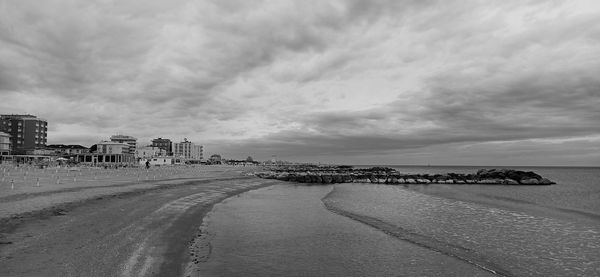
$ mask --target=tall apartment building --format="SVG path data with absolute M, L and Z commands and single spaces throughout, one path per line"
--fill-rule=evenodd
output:
M 4 132 L 0 132 L 0 155 L 9 155 L 11 154 L 12 146 L 11 148 L 10 136 L 9 134 Z
M 177 157 L 181 157 L 188 160 L 203 160 L 203 145 L 196 145 L 184 138 L 184 141 L 179 143 L 173 143 L 173 155 Z
M 134 155 L 136 151 L 137 143 L 137 138 L 130 136 L 123 135 L 119 134 L 110 137 L 111 142 L 114 142 L 127 144 L 130 146 L 128 150 L 126 150 L 124 154 L 130 154 Z
M 172 143 L 170 139 L 165 139 L 158 137 L 160 138 L 154 139 L 153 138 L 152 142 L 151 146 L 160 148 L 166 152 L 166 155 L 172 155 L 173 153 L 172 147 Z
M 28 150 L 33 150 L 45 147 L 47 142 L 47 121 L 32 115 L 22 115 L 12 114 L 10 115 L 0 115 L 0 131 L 4 132 L 10 135 L 10 141 L 13 154 L 23 154 Z

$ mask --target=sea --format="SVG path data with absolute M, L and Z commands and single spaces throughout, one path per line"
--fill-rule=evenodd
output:
M 532 171 L 558 183 L 550 186 L 464 185 L 431 184 L 427 185 L 340 184 L 321 186 L 309 186 L 305 184 L 285 183 L 252 191 L 230 198 L 215 206 L 204 221 L 209 256 L 199 264 L 200 276 L 600 276 L 600 167 L 512 167 L 512 169 Z M 455 166 L 390 166 L 404 173 L 474 173 L 483 167 Z

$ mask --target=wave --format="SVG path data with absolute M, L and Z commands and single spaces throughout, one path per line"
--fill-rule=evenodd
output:
M 421 234 L 416 233 L 373 217 L 358 214 L 337 208 L 331 201 L 328 201 L 328 197 L 334 192 L 335 188 L 321 200 L 326 208 L 332 212 L 362 223 L 379 230 L 387 234 L 423 247 L 463 261 L 496 275 L 509 277 L 515 275 L 505 269 L 473 251 L 473 250 L 457 245 L 450 244 Z
M 563 216 L 554 218 L 556 212 L 544 210 L 544 207 L 536 207 L 544 213 L 531 213 L 510 208 L 510 202 L 506 202 L 507 207 L 491 206 L 476 201 L 460 200 L 430 195 L 396 186 L 377 186 L 337 185 L 321 201 L 329 211 L 362 223 L 395 237 L 458 259 L 500 276 L 529 275 L 559 276 L 570 275 L 587 276 L 600 274 L 600 226 L 597 221 L 568 219 Z M 524 205 L 524 203 L 514 203 L 514 205 Z

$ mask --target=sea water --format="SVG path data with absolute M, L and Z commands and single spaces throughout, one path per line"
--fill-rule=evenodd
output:
M 600 276 L 600 270 L 600 196 L 600 168 L 537 168 L 530 169 L 559 183 L 553 186 L 482 186 L 462 185 L 396 186 L 369 184 L 344 184 L 325 186 L 309 186 L 286 184 L 250 192 L 217 205 L 208 220 L 208 231 L 211 238 L 211 256 L 201 267 L 201 276 L 473 276 Z M 398 167 L 403 173 L 418 173 L 473 172 L 476 168 Z

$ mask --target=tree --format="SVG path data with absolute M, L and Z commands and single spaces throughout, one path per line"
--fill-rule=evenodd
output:
M 253 162 L 253 158 L 250 156 L 249 155 L 246 159 L 247 162 Z

